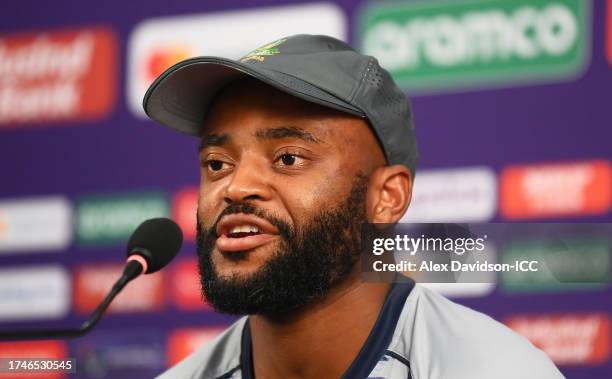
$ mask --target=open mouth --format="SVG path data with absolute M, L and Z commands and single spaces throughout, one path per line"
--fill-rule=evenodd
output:
M 217 237 L 216 245 L 220 251 L 226 252 L 241 251 L 249 251 L 277 239 L 279 235 L 278 229 L 266 220 L 255 216 L 239 213 L 222 217 L 217 226 Z
M 236 226 L 231 229 L 226 235 L 230 238 L 241 238 L 260 234 L 259 229 L 255 226 L 245 225 L 243 226 Z

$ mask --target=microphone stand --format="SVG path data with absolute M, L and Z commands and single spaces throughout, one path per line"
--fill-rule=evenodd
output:
M 100 304 L 86 321 L 82 323 L 79 328 L 51 329 L 28 330 L 6 331 L 0 331 L 0 340 L 18 340 L 41 339 L 60 339 L 79 337 L 89 332 L 99 321 L 105 311 L 113 300 L 125 286 L 125 285 L 138 276 L 143 272 L 143 267 L 141 263 L 135 260 L 130 260 L 126 265 L 120 278 L 115 283 L 110 291 Z

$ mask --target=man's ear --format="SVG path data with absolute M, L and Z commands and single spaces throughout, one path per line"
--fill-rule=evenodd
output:
M 412 175 L 409 169 L 402 165 L 395 165 L 391 166 L 382 166 L 374 170 L 371 176 L 366 199 L 366 208 L 368 222 L 373 223 L 395 223 L 399 221 L 406 211 L 410 203 L 412 194 Z

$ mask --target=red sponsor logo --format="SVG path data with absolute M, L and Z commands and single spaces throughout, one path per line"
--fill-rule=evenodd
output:
M 0 342 L 0 357 L 11 358 L 33 358 L 58 359 L 67 358 L 67 347 L 65 343 L 61 341 L 38 341 Z M 4 372 L 0 372 L 0 379 L 24 379 L 28 378 L 45 379 L 57 379 L 66 378 L 68 374 L 60 372 L 40 373 L 18 373 L 16 374 Z
M 599 364 L 608 360 L 610 356 L 610 318 L 605 314 L 589 314 L 544 315 L 540 316 L 519 316 L 511 318 L 505 323 L 511 328 L 528 339 L 536 346 L 548 354 L 554 362 L 560 365 L 574 365 Z
M 79 267 L 76 271 L 74 283 L 74 300 L 76 311 L 87 314 L 97 307 L 110 290 L 123 271 L 123 264 L 104 264 Z M 129 283 L 110 305 L 109 312 L 136 312 L 158 310 L 164 306 L 164 272 L 158 272 L 154 274 L 141 276 Z
M 512 219 L 599 214 L 605 214 L 610 210 L 612 181 L 611 167 L 608 161 L 598 160 L 596 161 L 541 165 L 517 166 L 508 167 L 502 173 L 500 181 L 500 211 L 505 218 Z
M 177 261 L 173 266 L 171 282 L 172 298 L 173 303 L 179 308 L 188 310 L 209 308 L 209 306 L 203 298 L 201 290 L 199 271 L 196 259 Z
M 180 227 L 183 232 L 184 239 L 187 241 L 194 241 L 196 237 L 196 215 L 198 203 L 198 197 L 199 193 L 197 187 L 188 187 L 180 190 L 174 195 L 172 207 L 172 212 L 173 218 Z
M 34 122 L 76 119 L 92 119 L 99 118 L 109 113 L 115 101 L 117 69 L 117 44 L 115 34 L 106 27 L 89 28 L 15 35 L 0 38 L 0 128 Z
M 172 366 L 182 360 L 205 344 L 211 341 L 225 330 L 225 327 L 210 327 L 206 328 L 180 329 L 172 332 L 168 341 L 168 365 Z

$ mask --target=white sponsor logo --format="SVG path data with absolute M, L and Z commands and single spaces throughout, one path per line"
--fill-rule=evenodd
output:
M 497 194 L 496 177 L 493 171 L 487 168 L 475 167 L 476 168 L 455 169 L 428 171 L 417 173 L 415 179 L 411 205 L 401 221 L 406 223 L 415 222 L 481 222 L 490 220 L 493 216 L 496 208 Z
M 70 243 L 72 232 L 72 211 L 69 201 L 61 196 L 53 197 L 7 200 L 0 201 L 0 254 L 4 254 L 27 250 L 41 250 L 48 251 L 65 249 Z
M 70 305 L 70 282 L 69 275 L 63 267 L 54 265 L 31 268 L 4 268 L 0 270 L 0 320 L 20 320 L 47 318 L 62 318 L 68 313 Z
M 332 3 L 313 3 L 315 4 L 296 5 L 214 13 L 209 14 L 159 18 L 145 21 L 137 26 L 130 36 L 128 48 L 127 99 L 129 107 L 134 114 L 143 117 L 142 101 L 147 88 L 161 71 L 180 60 L 193 56 L 210 55 L 237 59 L 257 47 L 286 36 L 303 33 L 312 34 L 325 34 L 341 39 L 346 39 L 346 17 L 342 9 Z

